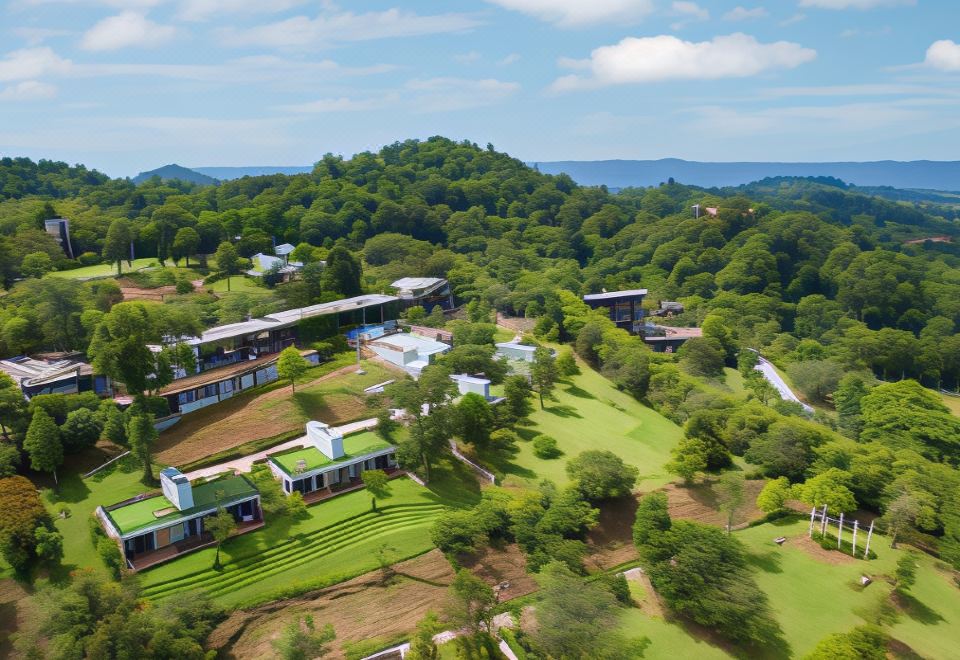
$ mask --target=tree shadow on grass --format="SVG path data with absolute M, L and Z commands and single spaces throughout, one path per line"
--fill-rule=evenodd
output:
M 540 434 L 536 429 L 530 428 L 514 428 L 515 431 L 521 440 L 527 442 L 531 441 Z
M 52 493 L 51 501 L 61 503 L 78 503 L 87 499 L 91 492 L 79 473 L 70 473 L 61 476 L 60 481 L 59 488 Z
M 574 407 L 565 405 L 555 405 L 544 408 L 545 412 L 566 418 L 582 418 L 582 415 L 579 414 Z
M 579 398 L 592 399 L 597 399 L 593 394 L 574 384 L 572 384 L 565 388 L 564 389 L 565 392 L 571 395 Z
M 768 573 L 783 573 L 781 565 L 782 561 L 780 554 L 775 551 L 767 551 L 765 552 L 752 552 L 746 553 L 746 558 L 747 564 Z
M 899 608 L 911 618 L 925 625 L 936 625 L 945 621 L 944 617 L 909 593 L 897 592 L 893 592 L 892 597 Z

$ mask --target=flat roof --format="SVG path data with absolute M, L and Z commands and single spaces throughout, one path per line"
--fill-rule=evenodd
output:
M 522 344 L 515 342 L 503 342 L 495 344 L 496 348 L 506 348 L 524 351 L 529 352 L 534 352 L 537 347 L 529 345 Z
M 398 333 L 372 341 L 371 344 L 405 351 L 411 349 L 423 354 L 430 354 L 448 351 L 451 347 L 447 344 L 425 337 L 412 333 Z
M 52 383 L 67 378 L 73 378 L 79 375 L 92 375 L 92 367 L 83 361 L 67 359 L 52 361 L 40 360 L 24 356 L 0 360 L 0 369 L 9 375 L 16 383 L 22 387 L 38 386 Z
M 623 297 L 630 297 L 643 296 L 647 295 L 648 291 L 647 289 L 634 289 L 632 290 L 627 290 L 584 295 L 583 298 L 584 301 L 603 300 L 617 299 Z
M 345 299 L 273 313 L 265 317 L 244 322 L 229 324 L 208 329 L 190 343 L 203 344 L 290 326 L 305 318 L 344 312 L 387 303 L 398 300 L 395 296 L 379 294 L 368 294 Z
M 258 490 L 243 475 L 228 475 L 192 487 L 194 506 L 181 512 L 161 493 L 112 508 L 105 508 L 106 512 L 122 536 L 127 536 L 139 531 L 157 526 L 168 526 L 201 513 L 216 509 L 220 494 L 219 505 L 227 506 L 260 494 Z
M 310 446 L 292 452 L 268 456 L 269 460 L 289 476 L 298 476 L 297 467 L 299 461 L 303 460 L 305 464 L 304 472 L 310 472 L 328 465 L 332 465 L 357 460 L 367 455 L 383 450 L 394 448 L 392 444 L 383 439 L 373 431 L 367 431 L 343 437 L 343 446 L 345 455 L 337 459 L 330 459 L 314 446 Z
M 456 381 L 482 385 L 487 385 L 492 384 L 490 380 L 486 378 L 472 376 L 464 374 L 455 374 L 450 376 L 450 378 Z
M 443 278 L 419 277 L 405 277 L 395 281 L 390 285 L 394 288 L 403 289 L 422 289 L 437 285 L 445 281 Z

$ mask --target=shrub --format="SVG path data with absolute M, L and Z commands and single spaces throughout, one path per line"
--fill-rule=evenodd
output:
M 85 266 L 89 266 L 98 264 L 101 260 L 100 255 L 94 252 L 88 252 L 81 253 L 78 258 L 79 263 Z
M 557 445 L 557 441 L 552 437 L 545 435 L 540 435 L 533 439 L 533 450 L 535 455 L 542 459 L 553 459 L 558 457 L 562 454 Z
M 114 579 L 119 579 L 124 562 L 122 555 L 116 542 L 105 535 L 98 538 L 96 546 L 97 552 L 100 557 L 110 572 Z
M 184 277 L 177 280 L 176 285 L 176 293 L 182 295 L 189 294 L 194 291 L 194 287 L 193 283 L 188 278 Z
M 286 497 L 286 513 L 293 518 L 299 518 L 304 517 L 307 513 L 307 506 L 300 492 L 295 491 Z

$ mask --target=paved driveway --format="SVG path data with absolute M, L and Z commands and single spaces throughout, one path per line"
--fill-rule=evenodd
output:
M 813 413 L 814 409 L 801 401 L 782 378 L 776 371 L 771 363 L 763 357 L 759 357 L 759 362 L 755 367 L 756 370 L 760 371 L 769 382 L 777 389 L 780 394 L 782 399 L 799 403 L 806 412 Z

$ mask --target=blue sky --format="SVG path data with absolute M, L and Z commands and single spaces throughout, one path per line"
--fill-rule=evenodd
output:
M 325 152 L 350 154 L 397 140 L 440 134 L 495 146 L 525 160 L 681 157 L 709 161 L 756 160 L 760 161 L 957 159 L 960 142 L 960 8 L 954 0 L 478 0 L 411 1 L 225 0 L 8 0 L 0 5 L 0 153 L 81 162 L 118 177 L 172 162 L 188 165 L 297 165 L 313 163 Z

